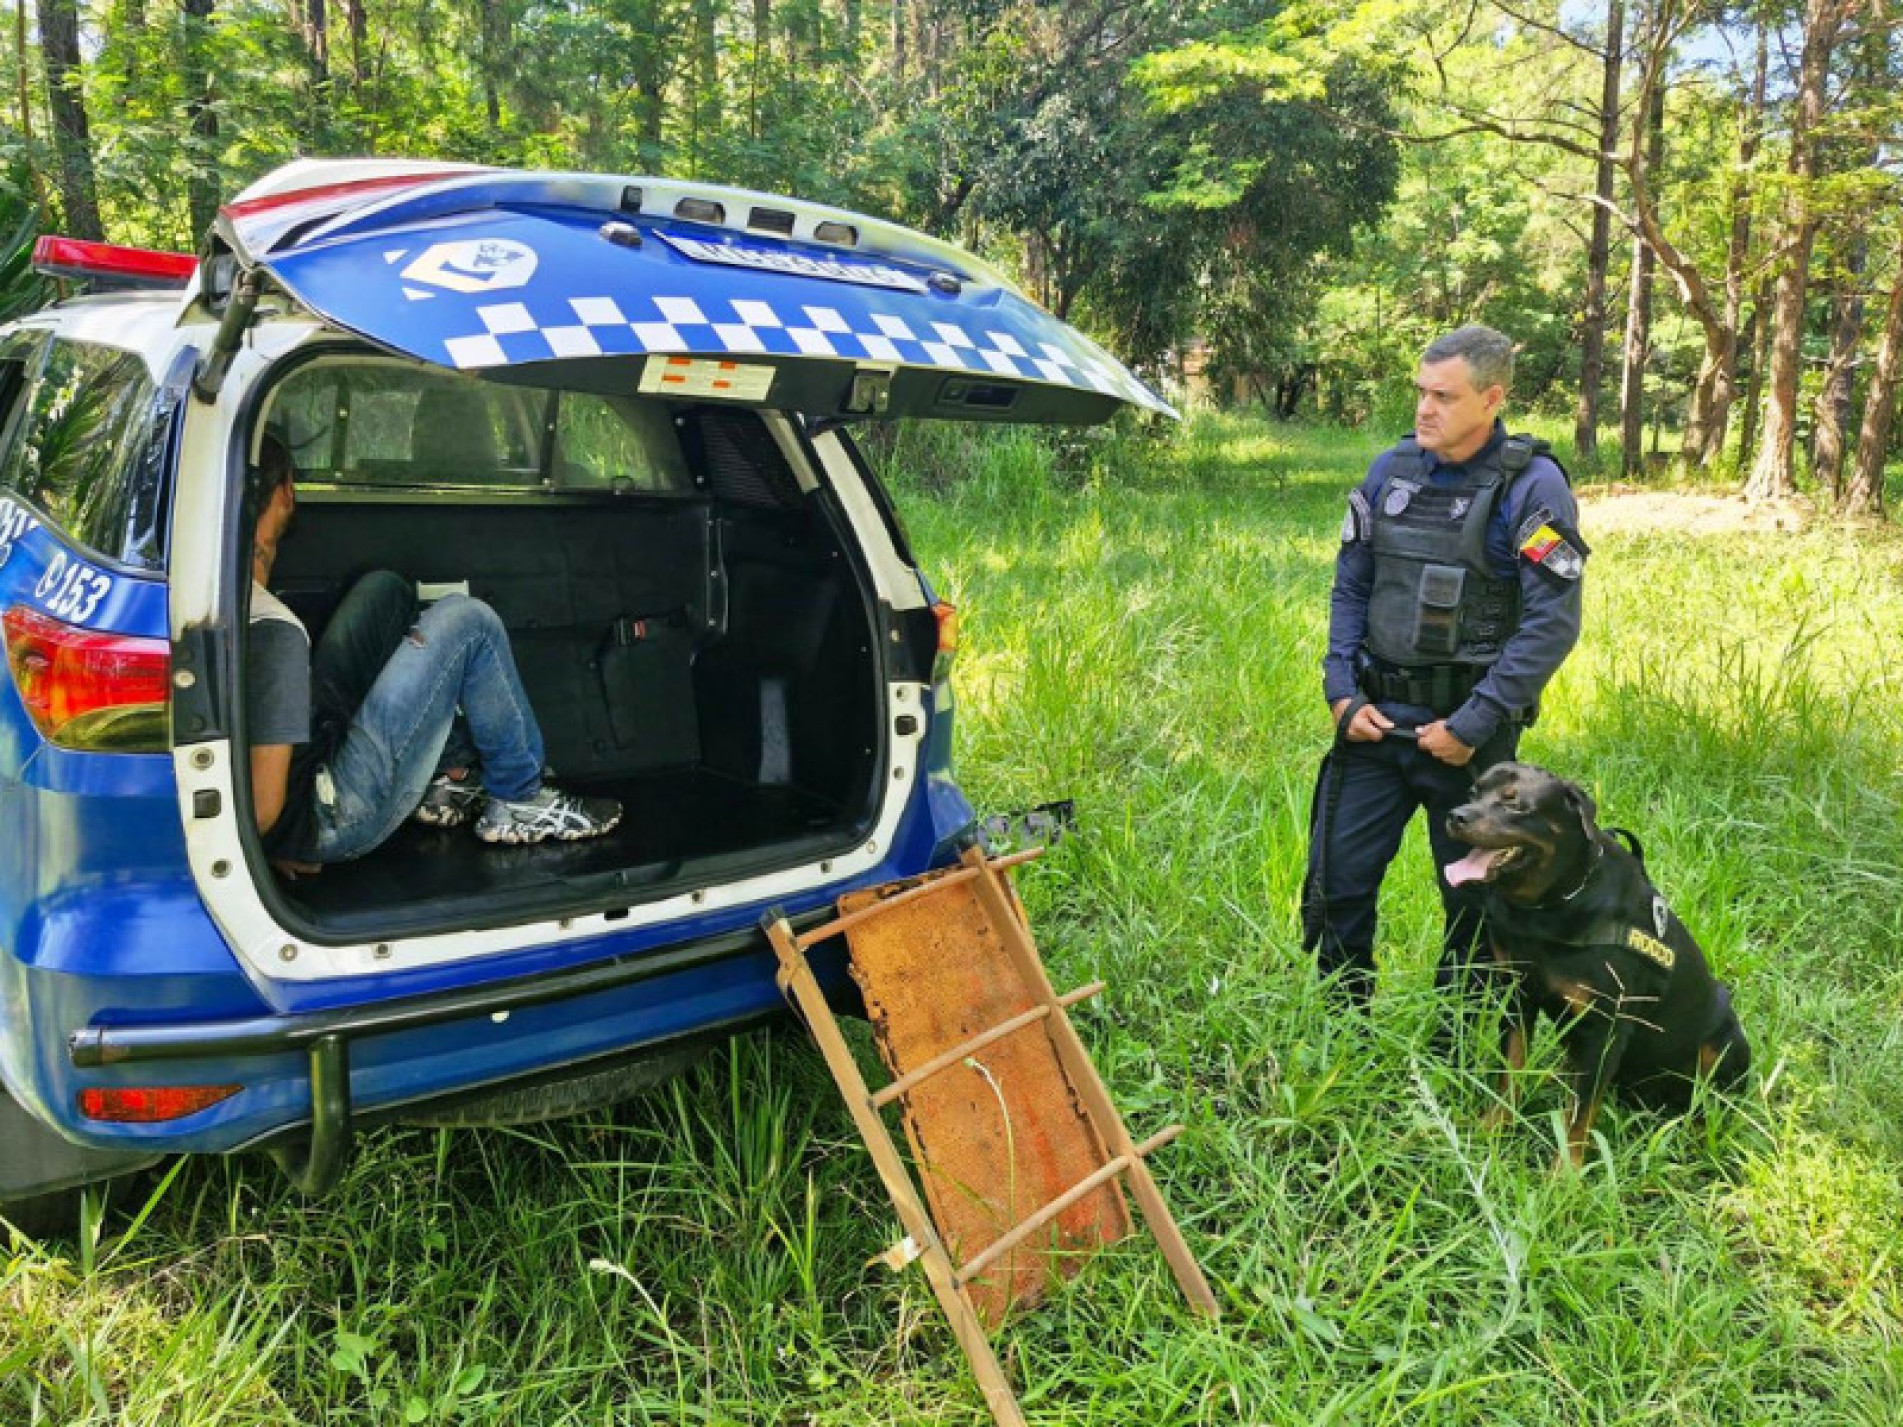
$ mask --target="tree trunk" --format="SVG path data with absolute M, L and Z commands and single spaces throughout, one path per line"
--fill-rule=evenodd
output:
M 33 147 L 32 110 L 30 96 L 26 0 L 16 0 L 16 69 L 18 113 L 23 145 L 30 153 Z M 41 227 L 45 226 L 48 208 L 44 179 L 37 165 L 28 164 L 28 170 L 33 190 L 34 204 Z
M 1866 395 L 1854 464 L 1840 507 L 1845 514 L 1881 516 L 1884 511 L 1884 469 L 1897 402 L 1899 371 L 1903 366 L 1903 245 L 1899 245 L 1897 269 L 1891 290 L 1884 329 Z
M 306 61 L 310 108 L 304 133 L 300 136 L 306 151 L 321 151 L 328 147 L 331 125 L 331 84 L 327 0 L 304 0 L 304 22 L 302 27 Z
M 892 0 L 891 11 L 891 46 L 893 75 L 896 88 L 902 91 L 906 83 L 908 50 L 907 41 L 907 21 L 905 0 Z
M 751 64 L 749 106 L 749 137 L 757 142 L 761 137 L 761 104 L 770 80 L 771 0 L 753 0 L 753 51 Z
M 1753 355 L 1743 405 L 1743 417 L 1738 452 L 1740 463 L 1744 462 L 1755 449 L 1759 416 L 1762 410 L 1764 375 L 1768 366 L 1769 341 L 1773 300 L 1772 279 L 1767 276 L 1759 282 L 1741 345 L 1747 340 Z
M 1867 245 L 1860 236 L 1853 243 L 1842 270 L 1837 276 L 1832 301 L 1831 345 L 1824 382 L 1815 402 L 1811 466 L 1813 476 L 1821 488 L 1829 491 L 1833 505 L 1841 500 L 1846 435 L 1853 417 L 1853 388 L 1864 318 L 1862 289 Z
M 213 0 L 182 0 L 185 22 L 181 77 L 188 119 L 187 157 L 188 173 L 188 200 L 193 244 L 200 242 L 216 220 L 220 196 L 219 155 L 218 151 L 219 123 L 208 57 Z
M 696 154 L 703 151 L 701 135 L 718 133 L 721 124 L 721 92 L 718 59 L 718 20 L 720 7 L 715 0 L 695 0 L 694 129 L 693 148 Z M 660 151 L 662 137 L 661 118 L 664 100 L 665 68 L 663 55 L 658 51 L 652 56 L 655 103 L 652 107 L 652 127 L 647 137 L 653 148 L 653 164 L 662 163 Z
M 1815 405 L 1811 465 L 1814 477 L 1830 494 L 1833 504 L 1842 504 L 1846 445 L 1854 416 L 1854 391 L 1861 355 L 1865 310 L 1864 290 L 1872 215 L 1869 203 L 1839 206 L 1831 225 L 1834 256 L 1831 303 L 1831 344 L 1824 380 Z M 1855 42 L 1843 99 L 1847 107 L 1881 104 L 1887 88 L 1891 35 L 1875 5 Z M 1876 131 L 1859 125 L 1860 132 L 1841 135 L 1825 144 L 1819 166 L 1841 174 L 1877 171 L 1883 155 Z
M 38 15 L 55 157 L 55 180 L 61 199 L 65 229 L 70 236 L 102 242 L 104 236 L 98 204 L 88 119 L 81 82 L 82 65 L 76 0 L 39 0 Z
M 1795 492 L 1794 441 L 1801 358 L 1801 344 L 1811 256 L 1817 225 L 1810 189 L 1817 172 L 1817 128 L 1825 107 L 1830 55 L 1849 0 L 1806 0 L 1799 84 L 1791 131 L 1790 192 L 1784 207 L 1773 312 L 1767 396 L 1759 445 L 1744 493 L 1752 501 L 1787 497 Z
M 345 0 L 348 33 L 350 37 L 353 88 L 360 93 L 368 83 L 369 76 L 367 53 L 367 15 L 361 0 Z
M 1596 168 L 1595 192 L 1597 199 L 1592 216 L 1584 308 L 1582 316 L 1580 385 L 1575 422 L 1575 448 L 1582 462 L 1596 458 L 1600 400 L 1602 395 L 1607 312 L 1606 293 L 1611 250 L 1610 229 L 1617 145 L 1619 138 L 1619 102 L 1624 29 L 1624 0 L 1608 0 L 1600 109 L 1599 159 Z
M 480 44 L 479 64 L 488 126 L 492 133 L 502 126 L 498 75 L 504 61 L 504 17 L 500 14 L 501 0 L 479 0 Z
M 1643 238 L 1634 241 L 1624 349 L 1621 406 L 1622 473 L 1628 478 L 1637 474 L 1643 463 L 1644 413 L 1643 409 L 1644 377 L 1649 355 L 1651 313 L 1655 259 L 1654 247 Z M 1662 161 L 1664 128 L 1664 90 L 1662 84 L 1652 83 L 1650 103 L 1635 121 L 1643 126 L 1643 157 L 1639 141 L 1634 144 L 1632 175 L 1635 186 L 1643 187 L 1647 171 L 1655 171 Z
M 1758 28 L 1755 70 L 1749 110 L 1742 120 L 1737 163 L 1728 195 L 1730 229 L 1725 278 L 1724 326 L 1728 336 L 1721 365 L 1710 388 L 1708 406 L 1702 415 L 1700 463 L 1707 468 L 1715 464 L 1725 451 L 1730 417 L 1736 393 L 1746 271 L 1750 256 L 1752 220 L 1752 169 L 1762 139 L 1768 78 L 1769 28 L 1761 23 Z

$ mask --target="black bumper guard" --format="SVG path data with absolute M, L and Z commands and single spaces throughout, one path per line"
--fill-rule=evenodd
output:
M 671 951 L 625 955 L 579 967 L 538 973 L 485 986 L 394 999 L 361 1007 L 230 1020 L 85 1026 L 69 1035 L 70 1062 L 79 1069 L 145 1062 L 201 1058 L 262 1056 L 302 1050 L 308 1054 L 312 1097 L 309 1135 L 267 1147 L 271 1156 L 302 1193 L 318 1197 L 336 1186 L 347 1164 L 353 1133 L 347 1045 L 355 1039 L 410 1030 L 582 997 L 676 974 L 751 953 L 772 956 L 762 931 L 748 929 Z M 810 925 L 829 914 L 822 910 L 796 920 Z

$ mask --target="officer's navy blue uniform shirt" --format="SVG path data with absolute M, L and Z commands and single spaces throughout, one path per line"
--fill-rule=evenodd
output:
M 1496 577 L 1516 578 L 1522 600 L 1519 624 L 1465 703 L 1446 719 L 1449 731 L 1469 747 L 1480 748 L 1508 718 L 1524 719 L 1530 714 L 1545 686 L 1577 641 L 1581 623 L 1581 579 L 1564 579 L 1545 570 L 1519 550 L 1543 523 L 1576 540 L 1577 506 L 1560 466 L 1545 456 L 1535 456 L 1496 505 L 1486 537 L 1487 559 Z M 1375 561 L 1367 531 L 1359 530 L 1341 544 L 1331 598 L 1330 637 L 1324 664 L 1324 695 L 1330 705 L 1357 692 L 1355 659 L 1366 639 Z M 1396 454 L 1391 450 L 1377 458 L 1357 489 L 1370 511 L 1378 511 Z M 1430 484 L 1455 484 L 1465 479 L 1466 463 L 1443 463 L 1434 453 L 1422 451 L 1422 472 Z M 1432 713 L 1404 704 L 1381 704 L 1382 711 L 1403 726 L 1432 720 Z M 1487 443 L 1474 458 L 1496 451 L 1506 438 L 1505 426 L 1497 420 Z

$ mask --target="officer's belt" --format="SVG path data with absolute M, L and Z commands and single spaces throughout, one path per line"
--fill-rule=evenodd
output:
M 1439 715 L 1451 713 L 1463 703 L 1485 672 L 1484 667 L 1452 664 L 1389 670 L 1365 666 L 1359 673 L 1359 687 L 1372 700 L 1379 702 L 1397 702 L 1427 707 Z

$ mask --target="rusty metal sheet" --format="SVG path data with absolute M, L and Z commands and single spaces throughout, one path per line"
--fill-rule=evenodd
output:
M 954 1264 L 966 1263 L 994 1240 L 1106 1164 L 1110 1157 L 1062 1065 L 1044 1020 L 1022 1028 L 920 1084 L 903 1099 L 901 1117 L 931 1214 Z M 860 986 L 885 1067 L 896 1078 L 1039 1003 L 1038 993 L 1020 973 L 969 881 L 955 881 L 848 929 L 851 973 Z M 988 1327 L 1039 1301 L 1054 1278 L 1073 1276 L 1091 1253 L 1131 1232 L 1123 1193 L 1113 1179 L 1071 1206 L 1051 1224 L 1005 1254 L 967 1289 L 974 1307 Z M 847 915 L 931 878 L 850 894 L 838 903 Z

